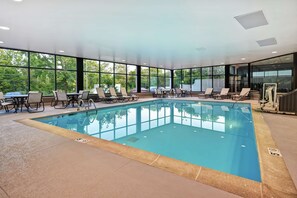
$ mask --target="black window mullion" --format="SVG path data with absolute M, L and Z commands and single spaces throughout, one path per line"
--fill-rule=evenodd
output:
M 116 76 L 115 71 L 115 62 L 113 62 L 113 87 L 115 87 L 115 74 Z
M 99 87 L 101 87 L 101 61 L 99 61 Z
M 149 75 L 148 74 L 149 78 L 149 93 L 150 91 L 151 84 L 150 80 L 151 82 L 150 73 L 150 67 L 148 67 L 149 73 L 148 71 Z
M 190 90 L 192 90 L 192 68 L 190 68 Z
M 54 82 L 55 83 L 54 87 L 56 91 L 57 89 L 57 66 L 56 59 L 56 55 L 54 55 L 54 65 L 55 63 L 54 67 L 54 71 L 55 75 L 54 73 L 55 77 Z
M 125 64 L 126 68 L 126 80 L 125 89 L 128 90 L 128 85 L 127 87 L 128 83 L 128 72 L 127 74 L 128 70 L 127 68 L 128 66 L 129 65 Z M 125 117 L 127 118 L 127 116 Z M 126 120 L 127 120 L 128 119 L 126 119 Z
M 214 78 L 213 72 L 213 68 L 215 67 L 211 67 L 212 75 L 211 73 L 212 77 L 212 88 L 214 88 L 214 84 L 213 81 L 214 83 L 214 79 L 213 76 Z
M 202 91 L 202 75 L 203 77 L 202 71 L 202 67 L 200 67 L 200 91 Z
M 31 82 L 30 77 L 30 66 L 31 68 L 30 63 L 30 52 L 27 52 L 28 56 L 28 66 L 27 64 L 28 68 L 28 88 L 27 86 L 28 90 L 29 91 L 30 91 L 30 87 L 31 85 L 30 80 Z

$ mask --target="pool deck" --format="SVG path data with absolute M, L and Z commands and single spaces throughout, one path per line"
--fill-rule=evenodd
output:
M 71 139 L 63 137 L 54 133 L 49 133 L 37 128 L 24 125 L 15 121 L 32 117 L 50 115 L 68 112 L 74 112 L 77 108 L 55 109 L 47 106 L 45 112 L 36 114 L 30 114 L 26 112 L 16 114 L 12 113 L 0 113 L 0 197 L 238 197 L 238 196 L 202 183 L 208 183 L 202 181 L 198 182 L 187 177 L 183 177 L 161 169 L 122 156 L 97 147 L 75 142 Z M 256 113 L 259 119 L 265 120 L 278 147 L 280 149 L 287 167 L 294 182 L 297 184 L 297 152 L 295 148 L 297 143 L 296 116 Z M 260 186 L 261 192 L 260 197 L 280 196 L 285 194 L 268 194 L 272 191 L 265 191 L 265 186 Z M 221 176 L 214 173 L 213 177 L 229 179 L 225 175 Z M 109 104 L 97 103 L 97 107 L 112 106 Z M 295 197 L 293 188 L 289 197 Z M 157 161 L 162 164 L 160 156 Z M 197 97 L 187 98 L 197 100 Z M 147 101 L 152 99 L 142 99 L 142 101 Z M 257 103 L 254 101 L 248 101 L 246 102 Z M 207 99 L 209 102 L 213 99 Z M 222 182 L 216 185 L 222 185 Z

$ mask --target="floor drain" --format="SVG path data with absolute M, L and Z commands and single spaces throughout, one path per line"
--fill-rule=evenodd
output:
M 90 142 L 89 141 L 89 140 L 82 138 L 78 138 L 74 140 L 77 142 L 84 143 Z
M 270 155 L 275 156 L 282 157 L 281 153 L 280 153 L 279 149 L 273 148 L 268 148 L 268 151 Z

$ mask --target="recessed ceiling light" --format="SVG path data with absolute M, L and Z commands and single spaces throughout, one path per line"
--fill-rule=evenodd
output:
M 241 60 L 246 60 L 246 58 L 241 58 Z
M 1 41 L 0 40 L 0 44 L 3 44 L 5 42 Z
M 14 0 L 12 1 L 18 2 L 22 2 L 24 0 Z
M 122 61 L 124 62 L 127 61 L 123 59 Z
M 271 52 L 274 54 L 275 54 L 278 52 L 276 51 Z
M 0 26 L 0 29 L 3 30 L 10 30 L 10 28 L 5 26 Z
M 66 51 L 60 50 L 59 51 L 60 53 L 64 53 Z
M 221 64 L 224 64 L 224 62 L 221 62 Z
M 148 63 L 143 63 L 145 65 Z

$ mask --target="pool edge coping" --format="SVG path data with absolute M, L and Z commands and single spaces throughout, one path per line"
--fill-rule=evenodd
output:
M 266 147 L 269 146 L 276 148 L 277 147 L 271 135 L 269 128 L 260 112 L 255 111 L 255 105 L 248 103 L 244 104 L 251 104 L 255 135 L 261 173 L 262 182 L 257 182 L 252 180 L 237 176 L 200 166 L 163 156 L 150 152 L 112 142 L 76 132 L 32 120 L 37 118 L 74 113 L 76 113 L 76 111 L 44 116 L 38 116 L 31 118 L 21 119 L 16 121 L 25 125 L 72 139 L 83 138 L 89 140 L 86 144 L 90 145 L 139 162 L 176 174 L 201 183 L 244 197 L 256 197 L 277 196 L 284 197 L 297 196 L 297 191 L 295 186 L 282 157 L 269 156 Z M 114 105 L 107 107 L 98 108 L 98 109 L 114 107 L 123 105 L 123 102 L 119 105 Z M 131 104 L 139 104 L 147 101 L 139 101 Z M 278 172 L 274 172 L 270 170 L 278 170 Z M 208 101 L 212 103 L 217 101 Z M 157 99 L 152 101 L 156 101 L 161 99 Z M 195 100 L 187 100 L 191 102 Z

